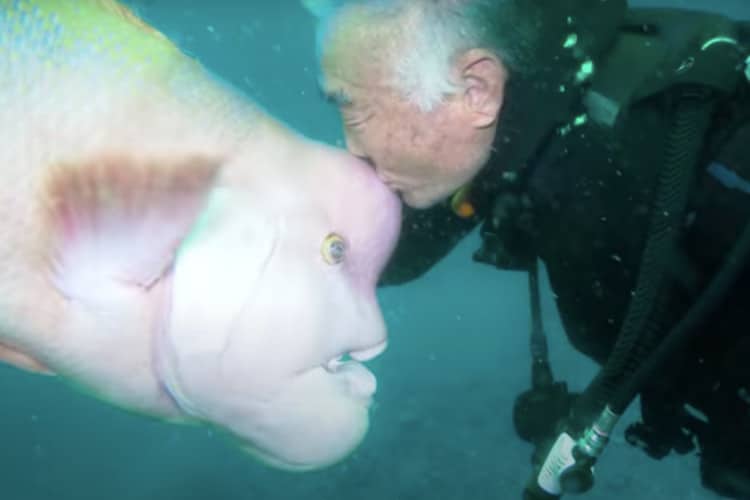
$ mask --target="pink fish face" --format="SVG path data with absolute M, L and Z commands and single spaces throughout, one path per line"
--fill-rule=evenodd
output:
M 286 468 L 305 469 L 328 465 L 345 457 L 363 438 L 368 426 L 368 409 L 377 385 L 374 375 L 360 363 L 379 354 L 386 348 L 386 332 L 375 294 L 376 280 L 392 250 L 398 234 L 400 208 L 397 198 L 382 185 L 370 168 L 350 156 L 312 143 L 304 142 L 285 148 L 287 160 L 272 159 L 261 184 L 250 188 L 217 187 L 210 196 L 201 220 L 178 252 L 170 279 L 172 291 L 168 320 L 158 335 L 158 372 L 170 394 L 185 412 L 225 429 L 242 440 L 246 448 L 266 462 Z

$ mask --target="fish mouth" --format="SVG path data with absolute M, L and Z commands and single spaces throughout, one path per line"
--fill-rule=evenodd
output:
M 350 392 L 355 396 L 367 399 L 371 398 L 377 390 L 377 381 L 375 376 L 370 370 L 365 367 L 363 363 L 372 360 L 384 352 L 387 347 L 387 341 L 384 341 L 374 346 L 360 350 L 345 352 L 329 360 L 321 365 L 324 370 L 330 374 L 341 378 L 346 384 Z

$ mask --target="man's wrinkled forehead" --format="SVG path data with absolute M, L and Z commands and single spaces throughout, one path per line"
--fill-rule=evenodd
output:
M 373 13 L 372 9 L 362 5 L 354 4 L 338 8 L 320 20 L 318 27 L 317 44 L 317 54 L 321 63 L 342 61 L 340 62 L 351 63 L 366 55 L 368 59 L 374 57 L 380 59 L 387 51 L 390 38 L 394 31 L 395 21 Z
M 396 28 L 395 20 L 386 18 L 382 15 L 373 15 L 372 9 L 356 4 L 342 7 L 333 11 L 327 16 L 321 19 L 318 29 L 318 56 L 321 70 L 320 85 L 327 94 L 336 92 L 340 86 L 355 87 L 366 84 L 376 84 L 385 78 L 384 70 L 388 67 L 388 59 L 396 54 L 395 32 Z

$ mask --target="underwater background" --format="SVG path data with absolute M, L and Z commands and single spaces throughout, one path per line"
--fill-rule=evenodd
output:
M 280 500 L 284 499 L 369 500 L 517 499 L 529 475 L 531 447 L 515 436 L 510 414 L 515 396 L 529 387 L 528 333 L 530 324 L 526 274 L 500 271 L 471 261 L 471 254 L 480 244 L 475 232 L 423 278 L 407 285 L 380 290 L 379 294 L 390 332 L 390 346 L 384 355 L 368 364 L 378 376 L 379 386 L 370 433 L 358 451 L 345 462 L 320 472 L 284 473 L 257 464 L 206 428 L 167 425 L 123 412 L 81 394 L 58 381 L 0 366 L 0 500 Z M 312 19 L 295 0 L 142 0 L 126 2 L 209 68 L 247 93 L 270 113 L 306 135 L 333 144 L 342 144 L 337 112 L 320 98 L 317 90 Z M 597 465 L 597 484 L 585 499 L 713 499 L 719 497 L 701 488 L 695 454 L 655 461 L 625 443 L 622 432 L 637 417 L 635 404 L 621 422 L 609 447 Z M 584 388 L 596 367 L 567 344 L 546 282 L 542 303 L 553 371 L 575 391 Z M 750 0 L 690 1 L 630 1 L 634 5 L 665 5 L 714 10 L 750 20 Z

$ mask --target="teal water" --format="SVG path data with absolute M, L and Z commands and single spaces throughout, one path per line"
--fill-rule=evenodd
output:
M 358 452 L 343 464 L 318 472 L 299 474 L 281 472 L 257 464 L 203 428 L 188 428 L 162 424 L 122 412 L 73 391 L 57 381 L 0 368 L 0 500 L 386 500 L 517 499 L 529 473 L 530 447 L 516 437 L 510 419 L 513 398 L 528 387 L 527 335 L 529 324 L 525 276 L 473 264 L 469 258 L 479 241 L 474 233 L 422 280 L 379 293 L 392 336 L 388 352 L 370 364 L 379 377 L 378 404 L 372 415 L 372 430 Z M 312 21 L 295 0 L 217 0 L 213 2 L 177 0 L 131 1 L 145 17 L 209 67 L 248 93 L 269 111 L 307 135 L 334 144 L 341 142 L 337 114 L 319 98 L 316 88 Z M 597 486 L 586 499 L 718 499 L 700 487 L 697 458 L 692 455 L 655 462 L 623 442 L 622 426 L 599 464 Z M 595 367 L 565 343 L 548 287 L 543 294 L 544 319 L 551 343 L 551 359 L 557 376 L 566 379 L 574 390 L 583 387 Z M 750 20 L 750 1 L 694 2 L 682 0 L 669 5 L 709 8 Z M 623 425 L 636 418 L 631 410 Z

